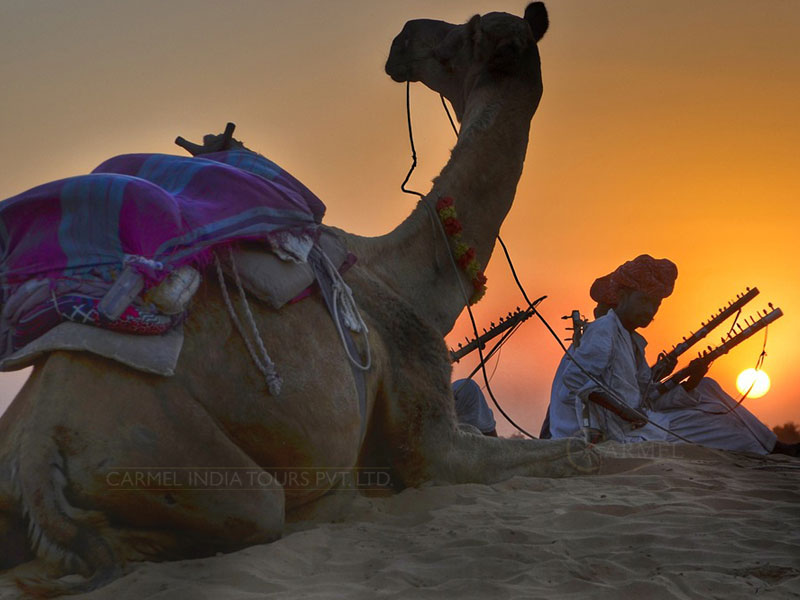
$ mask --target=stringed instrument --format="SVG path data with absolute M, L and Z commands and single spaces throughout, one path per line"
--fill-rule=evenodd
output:
M 714 348 L 710 346 L 698 354 L 698 358 L 704 365 L 709 365 L 717 358 L 727 353 L 733 348 L 776 320 L 783 315 L 781 308 L 775 308 L 769 303 L 769 311 L 757 311 L 758 319 L 750 317 L 749 324 L 743 329 L 741 324 L 737 325 L 738 332 L 733 331 L 728 333 L 726 337 L 722 337 L 720 345 Z M 658 393 L 662 394 L 674 388 L 690 375 L 690 367 L 686 367 L 663 381 L 657 387 Z M 746 317 L 745 324 L 749 322 Z
M 505 317 L 500 317 L 498 325 L 491 321 L 490 330 L 483 329 L 484 333 L 472 340 L 466 339 L 467 344 L 458 343 L 458 350 L 450 349 L 451 362 L 457 362 L 466 355 L 479 348 L 484 349 L 487 342 L 518 324 L 523 322 L 535 313 L 535 308 L 533 307 L 523 310 L 517 307 L 515 313 L 510 313 Z
M 729 317 L 739 310 L 759 293 L 758 287 L 751 289 L 748 287 L 744 293 L 738 294 L 735 300 L 729 302 L 727 307 L 719 308 L 716 315 L 711 315 L 709 320 L 701 323 L 701 328 L 692 333 L 687 337 L 683 337 L 681 342 L 674 346 L 672 350 L 660 355 L 675 360 L 695 344 L 706 336 L 715 328 Z

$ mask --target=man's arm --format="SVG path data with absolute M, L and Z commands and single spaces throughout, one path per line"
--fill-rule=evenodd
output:
M 647 422 L 646 416 L 624 403 L 602 392 L 591 392 L 586 399 L 610 411 L 631 424 L 636 428 L 644 426 Z

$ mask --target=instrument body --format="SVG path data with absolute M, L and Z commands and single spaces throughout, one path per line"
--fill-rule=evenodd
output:
M 721 344 L 714 348 L 710 346 L 698 356 L 697 360 L 706 365 L 710 365 L 717 358 L 727 353 L 733 348 L 773 322 L 783 315 L 781 308 L 773 308 L 770 303 L 770 312 L 758 313 L 759 319 L 750 318 L 750 324 L 743 329 L 740 324 L 738 333 L 728 333 L 727 338 L 722 338 Z M 690 375 L 690 367 L 686 367 L 658 384 L 657 391 L 661 394 L 665 393 L 674 388 Z
M 686 367 L 672 375 L 668 376 L 680 356 L 698 342 L 710 334 L 712 330 L 736 313 L 760 292 L 757 288 L 746 288 L 746 291 L 740 294 L 724 308 L 720 308 L 717 313 L 712 315 L 708 321 L 701 322 L 701 328 L 684 338 L 668 352 L 662 352 L 657 363 L 653 367 L 655 390 L 658 395 L 668 392 L 689 377 L 694 369 Z M 711 347 L 700 353 L 694 364 L 699 361 L 706 367 L 719 357 L 727 353 L 733 348 L 776 320 L 783 314 L 780 308 L 775 308 L 769 303 L 769 311 L 758 312 L 758 319 L 751 317 L 748 327 L 738 326 L 739 332 L 735 332 L 733 326 L 726 337 L 722 337 L 720 345 L 715 348 Z M 572 332 L 573 348 L 578 346 L 588 321 L 582 318 L 579 310 L 573 310 L 569 316 L 561 317 L 572 320 L 572 328 L 566 328 Z M 619 402 L 604 395 L 602 398 L 589 398 L 594 402 L 611 410 L 626 420 L 636 422 L 635 415 L 628 414 L 623 406 L 619 406 Z M 669 365 L 667 372 L 659 375 L 664 365 Z M 588 420 L 583 424 L 588 427 Z
M 497 325 L 492 322 L 489 330 L 484 329 L 484 333 L 472 340 L 467 340 L 466 345 L 458 344 L 458 350 L 450 350 L 451 363 L 457 362 L 466 355 L 479 348 L 483 349 L 488 341 L 526 320 L 535 313 L 535 308 L 529 308 L 522 311 L 518 306 L 514 313 L 509 313 L 505 318 L 501 316 Z
M 686 337 L 670 351 L 662 354 L 666 359 L 675 360 L 695 344 L 709 334 L 716 327 L 742 308 L 746 304 L 756 296 L 759 292 L 758 288 L 746 288 L 745 292 L 737 295 L 737 298 L 733 301 L 729 302 L 727 307 L 718 309 L 718 313 L 705 322 L 701 322 L 701 328 Z

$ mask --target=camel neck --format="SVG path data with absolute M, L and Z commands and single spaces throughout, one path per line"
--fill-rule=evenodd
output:
M 418 313 L 444 335 L 449 332 L 465 305 L 464 296 L 470 297 L 473 289 L 471 279 L 460 270 L 456 276 L 450 255 L 454 250 L 452 241 L 447 241 L 436 218 L 436 204 L 442 196 L 452 198 L 458 219 L 462 226 L 461 236 L 463 243 L 474 248 L 476 259 L 481 269 L 485 269 L 491 256 L 500 227 L 513 202 L 526 151 L 530 124 L 538 96 L 533 90 L 528 93 L 529 101 L 520 103 L 519 90 L 485 88 L 475 91 L 465 107 L 460 136 L 448 162 L 434 182 L 433 189 L 422 199 L 409 217 L 393 231 L 384 236 L 364 240 L 363 259 L 392 288 L 412 305 Z

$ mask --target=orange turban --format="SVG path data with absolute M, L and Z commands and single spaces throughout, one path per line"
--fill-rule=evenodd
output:
M 668 259 L 655 259 L 649 255 L 643 254 L 625 263 L 609 274 L 599 278 L 591 285 L 590 296 L 594 301 L 611 306 L 616 306 L 620 298 L 620 293 L 623 288 L 630 288 L 644 293 L 653 298 L 663 299 L 672 293 L 677 275 L 677 266 Z

